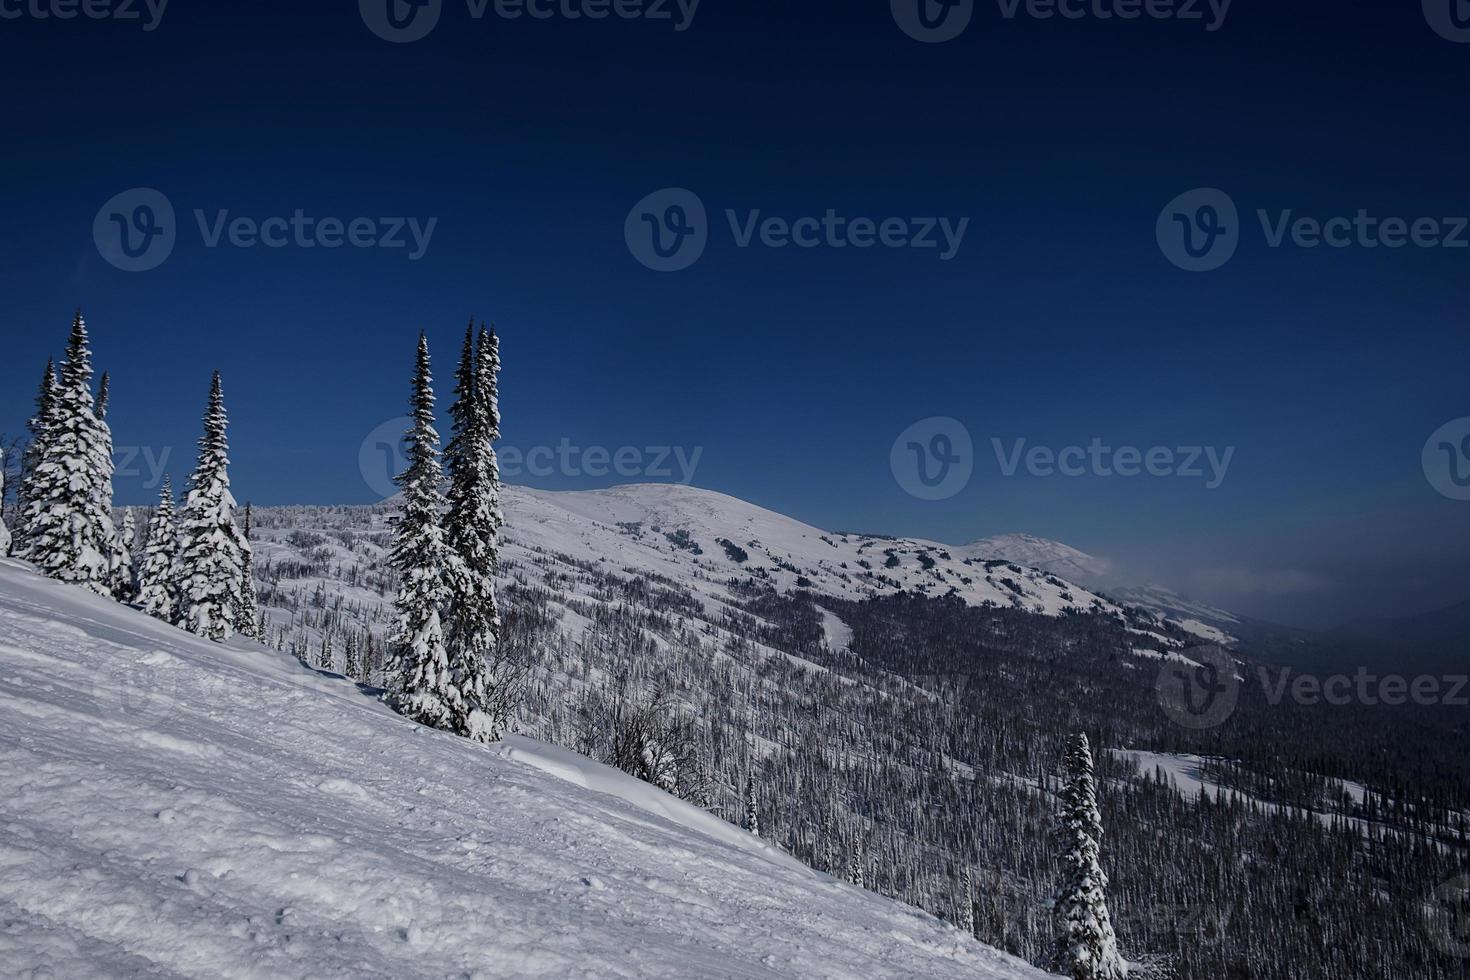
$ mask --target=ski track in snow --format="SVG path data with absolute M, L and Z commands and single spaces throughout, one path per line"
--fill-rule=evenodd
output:
M 629 777 L 558 748 L 518 737 L 487 748 L 398 719 L 355 685 L 248 642 L 208 643 L 73 587 L 39 578 L 16 561 L 0 561 L 0 973 L 21 977 L 404 977 L 1041 978 L 1045 975 L 919 912 L 814 872 L 756 838 Z

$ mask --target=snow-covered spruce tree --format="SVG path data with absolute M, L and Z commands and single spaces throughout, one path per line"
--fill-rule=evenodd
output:
M 0 514 L 0 556 L 7 556 L 10 552 L 12 541 L 12 536 L 3 518 L 3 514 Z M 5 449 L 0 446 L 0 504 L 3 504 L 5 496 Z
M 240 594 L 241 599 L 237 620 L 240 633 L 251 640 L 263 641 L 265 637 L 264 623 L 260 611 L 253 579 L 253 550 L 249 543 L 251 535 L 252 515 L 251 505 L 246 503 L 242 533 L 246 546 L 244 550 Z
M 237 630 L 243 601 L 241 593 L 248 544 L 235 521 L 235 501 L 230 490 L 227 426 L 220 376 L 218 371 L 213 374 L 197 465 L 192 476 L 180 524 L 179 569 L 179 625 L 193 633 L 217 641 L 229 638 Z
M 744 829 L 757 836 L 761 836 L 758 814 L 758 804 L 754 776 L 747 776 L 745 799 L 745 810 L 743 824 Z
M 177 623 L 179 602 L 176 559 L 178 546 L 178 530 L 175 519 L 174 502 L 171 480 L 165 476 L 158 506 L 148 524 L 148 537 L 140 577 L 138 604 L 143 611 L 152 616 L 170 623 Z
M 976 932 L 976 922 L 974 892 L 970 873 L 967 866 L 961 870 L 957 899 L 956 920 L 957 927 L 967 934 L 974 936 Z
M 26 491 L 24 555 L 44 573 L 60 580 L 78 584 L 104 595 L 110 594 L 110 570 L 113 547 L 111 435 L 106 425 L 96 414 L 91 385 L 91 356 L 85 322 L 79 310 L 75 317 L 54 400 L 44 424 L 44 443 Z
M 399 516 L 394 520 L 395 542 L 388 561 L 401 574 L 401 581 L 394 601 L 399 619 L 390 640 L 391 653 L 390 680 L 396 688 L 391 701 L 400 714 L 431 727 L 452 730 L 456 721 L 465 717 L 466 707 L 451 675 L 440 613 L 449 596 L 445 573 L 453 559 L 438 521 L 444 501 L 440 489 L 439 437 L 434 425 L 434 396 L 427 339 L 421 332 L 411 401 L 414 427 L 406 434 L 407 468 L 395 479 L 402 492 Z
M 121 525 L 116 531 L 112 553 L 110 557 L 110 587 L 114 598 L 121 602 L 130 602 L 137 596 L 137 583 L 134 559 L 134 550 L 136 543 L 136 524 L 132 509 L 124 507 Z
M 472 322 L 466 333 L 456 377 L 455 402 L 451 409 L 453 436 L 445 451 L 449 474 L 445 539 L 453 557 L 447 581 L 450 589 L 446 627 L 451 674 L 466 710 L 464 716 L 453 720 L 453 731 L 478 741 L 496 741 L 504 736 L 519 698 L 520 676 L 514 665 L 506 659 L 500 644 L 500 621 L 495 581 L 498 564 L 498 534 L 502 524 L 498 462 L 492 442 L 499 436 L 497 377 L 500 365 L 497 339 L 482 327 L 477 340 Z
M 21 479 L 17 491 L 17 513 L 20 518 L 16 542 L 18 553 L 24 546 L 26 535 L 25 515 L 27 511 L 27 503 L 36 493 L 36 471 L 44 452 L 54 410 L 59 394 L 59 384 L 52 359 L 48 359 L 36 400 L 36 413 L 27 421 L 28 443 L 21 460 Z
M 1064 756 L 1065 782 L 1062 792 L 1057 836 L 1062 847 L 1059 888 L 1054 907 L 1058 936 L 1052 969 L 1074 980 L 1120 980 L 1128 975 L 1126 964 L 1119 952 L 1106 901 L 1107 877 L 1100 865 L 1100 847 L 1103 831 L 1097 800 L 1092 756 L 1086 736 L 1080 733 L 1069 737 Z

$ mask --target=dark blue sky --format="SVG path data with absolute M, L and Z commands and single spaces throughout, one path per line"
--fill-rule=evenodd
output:
M 261 503 L 370 501 L 376 493 L 358 466 L 363 439 L 403 411 L 416 331 L 427 327 L 445 382 L 468 314 L 496 320 L 503 336 L 505 439 L 510 446 L 703 447 L 694 481 L 821 525 L 962 540 L 1018 529 L 1060 539 L 1236 609 L 1308 626 L 1354 617 L 1371 604 L 1406 613 L 1468 598 L 1470 504 L 1435 491 L 1420 458 L 1431 432 L 1470 413 L 1470 248 L 1271 248 L 1255 213 L 1449 219 L 1470 214 L 1469 46 L 1437 35 L 1418 4 L 1235 1 L 1218 31 L 1199 21 L 1005 18 L 996 0 L 978 3 L 968 30 L 947 44 L 921 44 L 900 31 L 887 2 L 766 4 L 703 0 L 687 31 L 652 19 L 473 19 L 464 0 L 447 0 L 435 31 L 416 43 L 390 44 L 371 33 L 354 2 L 221 4 L 173 0 L 151 32 L 138 21 L 37 18 L 51 0 L 0 0 L 0 74 L 6 98 L 0 190 L 0 432 L 20 430 L 47 354 L 59 353 L 72 308 L 85 308 L 99 364 L 114 373 L 112 422 L 119 447 L 146 447 L 117 485 L 121 504 L 151 501 L 147 462 L 165 451 L 176 482 L 187 476 L 211 368 L 223 370 L 239 496 Z M 946 262 L 937 249 L 737 247 L 724 212 L 769 217 L 969 218 L 959 251 Z M 991 439 L 1037 446 L 1236 447 L 1220 487 L 1187 477 L 1003 476 Z M 207 247 L 193 212 L 263 220 L 300 211 L 309 217 L 438 219 L 426 249 Z M 1154 224 L 1173 197 L 1200 186 L 1224 189 L 1240 210 L 1238 254 L 1216 272 L 1182 272 L 1162 254 Z M 630 254 L 623 227 L 635 202 L 670 186 L 694 190 L 709 212 L 708 250 L 683 272 L 650 272 Z M 974 477 L 954 496 L 931 502 L 906 493 L 890 468 L 890 447 L 906 426 L 934 415 L 959 419 L 975 441 Z M 176 210 L 176 246 L 157 269 L 128 273 L 103 259 L 93 223 L 108 199 L 136 187 L 158 188 Z M 516 481 L 573 489 L 628 481 L 559 472 Z

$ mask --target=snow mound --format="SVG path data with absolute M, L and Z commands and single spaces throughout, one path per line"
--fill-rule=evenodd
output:
M 912 977 L 1041 978 L 1043 974 L 917 911 L 823 876 L 726 823 L 622 774 L 560 749 L 517 737 L 487 748 L 397 718 L 357 686 L 245 641 L 211 644 L 73 587 L 40 578 L 19 562 L 0 560 L 0 936 L 5 973 L 18 976 L 439 977 Z

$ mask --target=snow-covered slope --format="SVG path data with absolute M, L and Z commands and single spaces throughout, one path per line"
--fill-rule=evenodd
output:
M 1164 586 L 1128 582 L 1112 562 L 1056 541 L 1027 534 L 1005 534 L 975 541 L 962 549 L 966 554 L 977 557 L 1003 558 L 1075 581 L 1170 622 L 1205 641 L 1224 644 L 1234 644 L 1242 621 L 1230 612 L 1180 594 Z
M 487 748 L 403 722 L 353 684 L 303 668 L 294 658 L 245 642 L 213 645 L 75 588 L 39 578 L 18 562 L 0 559 L 0 957 L 6 976 L 603 977 L 916 977 L 1038 978 L 1044 975 L 920 913 L 819 874 L 726 823 L 581 756 L 522 738 Z
M 506 487 L 508 555 L 520 546 L 605 564 L 609 571 L 626 570 L 657 573 L 683 582 L 707 579 L 717 582 L 755 576 L 783 591 L 799 587 L 838 597 L 856 598 L 896 591 L 915 591 L 937 596 L 954 594 L 973 604 L 989 602 L 1050 615 L 1095 609 L 1118 613 L 1120 607 L 1101 596 L 1045 570 L 1025 566 L 1002 555 L 979 556 L 960 548 L 923 540 L 824 531 L 724 494 L 680 485 L 648 484 L 603 490 L 556 493 L 517 487 Z

